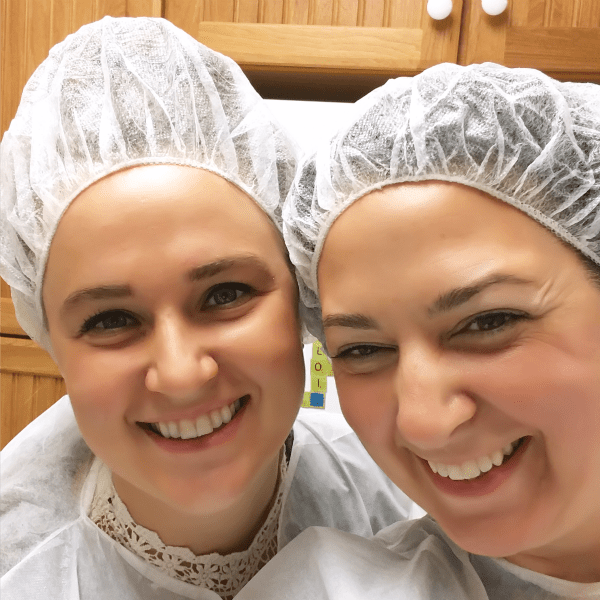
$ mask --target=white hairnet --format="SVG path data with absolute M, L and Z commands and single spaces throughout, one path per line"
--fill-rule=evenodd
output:
M 284 234 L 290 255 L 300 274 L 302 300 L 313 309 L 308 329 L 322 339 L 318 296 L 317 269 L 321 251 L 329 229 L 337 217 L 355 201 L 371 191 L 394 183 L 433 180 L 456 182 L 479 189 L 523 211 L 596 263 L 600 264 L 600 86 L 592 84 L 560 83 L 535 70 L 507 68 L 488 63 L 466 67 L 450 64 L 438 65 L 415 77 L 391 80 L 358 102 L 352 120 L 300 167 L 284 208 Z
M 17 316 L 24 330 L 43 347 L 50 349 L 40 295 L 49 246 L 62 214 L 78 194 L 103 176 L 127 167 L 154 163 L 188 165 L 209 170 L 229 180 L 250 195 L 281 230 L 281 206 L 295 173 L 296 149 L 276 122 L 237 64 L 226 57 L 207 48 L 166 20 L 149 18 L 106 18 L 85 26 L 54 47 L 26 85 L 18 111 L 1 143 L 0 274 L 11 287 Z

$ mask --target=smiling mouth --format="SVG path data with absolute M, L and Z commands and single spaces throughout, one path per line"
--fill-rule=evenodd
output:
M 432 471 L 441 477 L 448 478 L 455 481 L 463 481 L 461 480 L 474 481 L 480 479 L 495 468 L 503 465 L 513 457 L 517 451 L 523 444 L 527 437 L 523 437 L 488 456 L 482 457 L 476 460 L 467 461 L 461 465 L 448 465 L 426 461 Z
M 197 439 L 211 434 L 224 428 L 227 424 L 233 420 L 246 405 L 250 399 L 250 395 L 245 395 L 219 410 L 215 410 L 208 414 L 200 416 L 194 421 L 185 419 L 178 421 L 160 422 L 150 423 L 138 422 L 137 425 L 146 430 L 166 439 L 179 440 L 186 440 Z

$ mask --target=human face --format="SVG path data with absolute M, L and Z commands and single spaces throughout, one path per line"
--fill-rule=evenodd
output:
M 45 276 L 43 295 L 53 349 L 68 390 L 79 427 L 88 445 L 112 470 L 114 480 L 135 487 L 141 494 L 187 513 L 212 513 L 230 506 L 272 468 L 299 409 L 305 381 L 298 321 L 296 284 L 286 262 L 280 235 L 260 208 L 238 188 L 212 173 L 189 167 L 160 165 L 134 168 L 104 178 L 79 195 L 63 216 L 52 243 Z M 164 439 L 149 424 L 177 424 L 180 434 L 199 419 L 203 427 L 237 401 L 242 403 L 232 420 L 209 435 L 187 440 Z
M 456 184 L 430 182 L 392 186 L 363 197 L 339 217 L 330 230 L 320 260 L 318 276 L 328 351 L 331 355 L 342 411 L 372 456 L 392 480 L 428 512 L 460 546 L 473 553 L 507 557 L 534 570 L 561 573 L 561 556 L 590 557 L 590 564 L 600 565 L 600 435 L 600 290 L 592 284 L 576 254 L 529 217 L 479 191 Z M 504 464 L 495 467 L 485 458 L 499 452 Z M 464 463 L 465 481 L 442 476 L 434 470 L 460 477 Z

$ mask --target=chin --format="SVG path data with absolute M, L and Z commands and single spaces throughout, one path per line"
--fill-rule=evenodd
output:
M 529 539 L 528 532 L 514 525 L 505 524 L 487 525 L 468 527 L 455 525 L 449 528 L 443 521 L 437 521 L 451 540 L 464 550 L 472 554 L 501 558 L 515 555 L 535 546 Z

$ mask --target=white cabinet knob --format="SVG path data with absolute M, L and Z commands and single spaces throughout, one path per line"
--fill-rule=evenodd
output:
M 428 0 L 427 7 L 427 11 L 431 18 L 437 20 L 442 20 L 446 18 L 451 14 L 452 10 L 452 0 Z
M 489 15 L 494 16 L 499 15 L 504 12 L 507 7 L 507 0 L 482 0 L 482 7 L 484 11 Z

